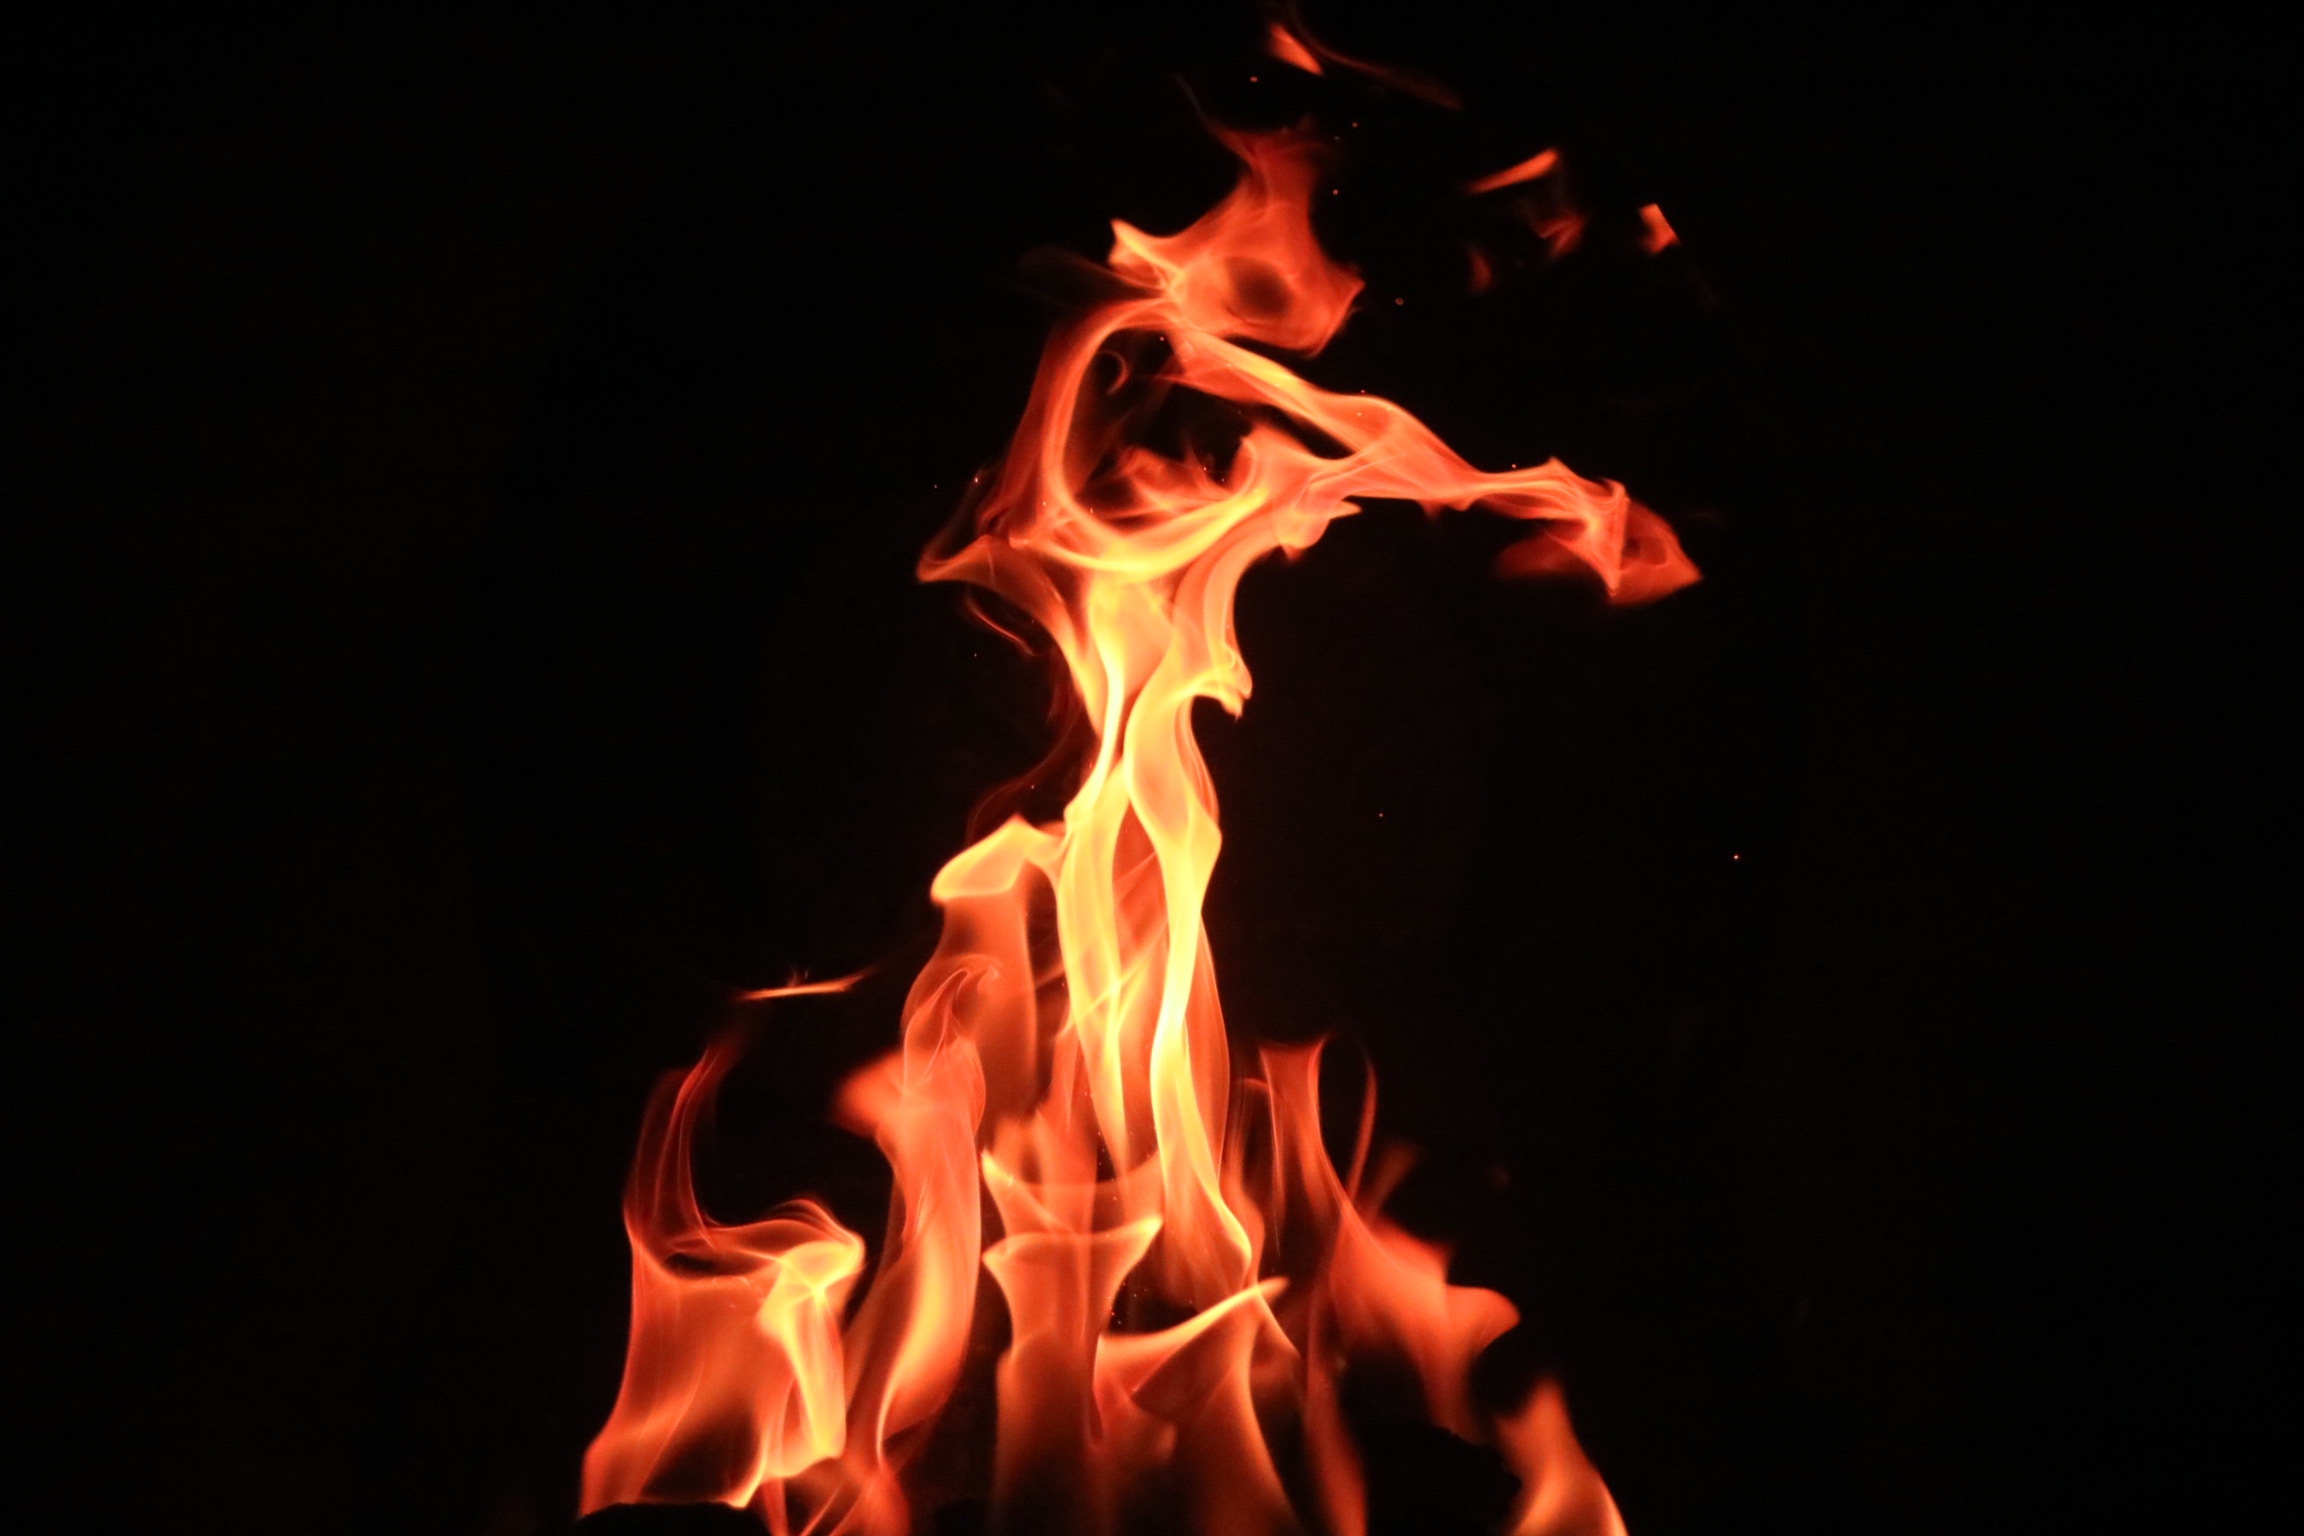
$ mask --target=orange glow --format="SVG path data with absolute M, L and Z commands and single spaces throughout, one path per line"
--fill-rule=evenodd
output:
M 1547 148 L 1522 161 L 1469 183 L 1466 187 L 1468 193 L 1480 194 L 1531 181 L 1550 175 L 1559 166 L 1558 150 Z
M 648 1112 L 624 1210 L 634 1258 L 633 1313 L 625 1379 L 609 1427 L 592 1446 L 584 1468 L 584 1506 L 643 1501 L 750 1503 L 762 1489 L 842 1450 L 848 1409 L 842 1383 L 841 1309 L 864 1263 L 864 1244 L 813 1201 L 796 1201 L 753 1223 L 722 1227 L 701 1214 L 688 1171 L 695 1118 L 734 1059 L 721 1045 L 678 1082 L 660 1090 Z
M 1433 1423 L 1499 1450 L 1524 1480 L 1518 1536 L 1603 1536 L 1623 1530 L 1551 1387 L 1500 1419 L 1474 1401 L 1472 1362 L 1518 1315 L 1500 1294 L 1448 1283 L 1448 1255 L 1387 1221 L 1365 1181 L 1374 1100 L 1350 1172 L 1339 1176 L 1320 1139 L 1317 1048 L 1266 1048 L 1236 1072 L 1200 913 L 1221 844 L 1215 793 L 1190 725 L 1198 700 L 1242 710 L 1252 682 L 1232 632 L 1236 585 L 1257 560 L 1306 549 L 1368 499 L 1485 510 L 1529 525 L 1499 561 L 1507 574 L 1585 569 L 1619 602 L 1655 599 L 1697 578 L 1669 527 L 1611 483 L 1585 480 L 1556 462 L 1493 473 L 1473 468 L 1398 404 L 1317 389 L 1269 354 L 1318 352 L 1347 320 L 1362 284 L 1318 247 L 1308 216 L 1326 150 L 1310 132 L 1221 135 L 1243 167 L 1231 194 L 1171 236 L 1114 224 L 1111 295 L 1051 335 L 1013 443 L 919 573 L 988 589 L 1028 615 L 1063 662 L 1081 729 L 1044 769 L 1077 785 L 1058 821 L 1007 820 L 947 863 L 932 883 L 943 939 L 904 1003 L 900 1047 L 844 1086 L 833 1112 L 888 1156 L 895 1198 L 867 1277 L 865 1242 L 809 1200 L 733 1226 L 702 1212 L 689 1179 L 692 1128 L 730 1062 L 717 1047 L 651 1108 L 626 1204 L 634 1257 L 633 1325 L 623 1390 L 587 1461 L 583 1504 L 708 1499 L 755 1510 L 770 1531 L 902 1536 L 929 1523 L 915 1469 L 973 1356 L 1006 1341 L 989 1373 L 997 1414 L 986 1479 L 1002 1529 L 1118 1534 L 1147 1502 L 1178 1510 L 1205 1536 L 1366 1535 L 1364 1475 L 1337 1397 L 1349 1361 L 1386 1361 L 1418 1385 Z M 1158 406 L 1226 401 L 1233 426 L 1175 454 L 1147 447 L 1143 423 Z
M 1485 251 L 1477 244 L 1467 245 L 1468 267 L 1468 284 L 1470 291 L 1476 294 L 1488 292 L 1494 287 L 1495 281 L 1493 266 Z
M 1581 244 L 1586 219 L 1570 193 L 1559 152 L 1549 147 L 1517 163 L 1466 184 L 1467 194 L 1479 195 L 1517 187 L 1525 188 L 1510 205 L 1514 213 L 1543 241 L 1553 257 L 1560 257 Z M 1476 268 L 1473 292 L 1484 291 L 1483 274 Z
M 1315 74 L 1326 74 L 1324 63 L 1370 79 L 1386 87 L 1447 110 L 1460 110 L 1462 103 L 1446 85 L 1419 72 L 1371 62 L 1345 54 L 1321 41 L 1306 25 L 1292 0 L 1280 8 L 1283 19 L 1268 23 L 1266 46 L 1270 55 Z
M 1508 1528 L 1510 1536 L 1626 1536 L 1626 1527 L 1607 1488 L 1584 1455 L 1574 1436 L 1558 1386 L 1548 1381 L 1541 1383 L 1527 1404 L 1498 1423 L 1498 1444 L 1522 1485 Z
M 1282 24 L 1276 21 L 1269 24 L 1267 36 L 1267 47 L 1272 56 L 1295 67 L 1315 75 L 1324 73 L 1322 65 L 1309 48 Z
M 1644 224 L 1643 246 L 1651 255 L 1679 242 L 1678 236 L 1659 207 L 1652 203 L 1641 207 L 1640 214 Z
M 783 986 L 756 990 L 739 995 L 738 1001 L 759 1002 L 782 998 L 817 995 L 832 995 L 845 992 L 870 972 L 861 971 L 850 975 L 818 982 L 796 980 Z

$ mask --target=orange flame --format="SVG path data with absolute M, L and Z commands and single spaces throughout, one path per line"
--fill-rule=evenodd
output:
M 1265 50 L 1271 56 L 1314 75 L 1326 74 L 1325 62 L 1431 105 L 1449 110 L 1460 110 L 1462 103 L 1446 85 L 1419 72 L 1348 56 L 1321 40 L 1307 27 L 1293 2 L 1280 6 L 1280 17 L 1267 23 Z
M 894 1208 L 867 1283 L 864 1242 L 808 1200 L 730 1227 L 700 1210 L 688 1174 L 692 1125 L 730 1061 L 718 1047 L 651 1108 L 626 1206 L 635 1262 L 632 1335 L 622 1394 L 586 1461 L 583 1505 L 705 1499 L 755 1509 L 771 1531 L 896 1536 L 915 1528 L 906 1478 L 963 1376 L 986 1270 L 1007 1313 L 990 1484 L 1004 1528 L 1114 1533 L 1142 1500 L 1158 1500 L 1210 1536 L 1316 1531 L 1365 1536 L 1364 1477 L 1337 1396 L 1348 1361 L 1389 1360 L 1418 1384 L 1433 1422 L 1498 1450 L 1524 1481 L 1515 1536 L 1622 1533 L 1622 1524 L 1549 1386 L 1499 1420 L 1473 1400 L 1471 1364 L 1518 1316 L 1502 1295 L 1447 1282 L 1447 1254 L 1383 1219 L 1356 1166 L 1340 1178 L 1321 1143 L 1316 1048 L 1268 1049 L 1236 1081 L 1200 911 L 1221 843 L 1215 795 L 1190 725 L 1201 698 L 1238 713 L 1251 690 L 1231 618 L 1241 574 L 1273 551 L 1302 551 L 1368 498 L 1486 509 L 1531 525 L 1500 561 L 1508 573 L 1587 567 L 1619 602 L 1659 597 L 1696 578 L 1669 527 L 1622 491 L 1551 463 L 1493 474 L 1474 469 L 1395 403 L 1317 389 L 1260 349 L 1317 352 L 1348 318 L 1360 280 L 1320 251 L 1308 219 L 1323 148 L 1308 132 L 1224 136 L 1244 170 L 1231 195 L 1173 236 L 1114 224 L 1113 295 L 1051 336 L 1012 448 L 978 489 L 973 518 L 921 562 L 924 578 L 976 583 L 1028 613 L 1061 655 L 1086 728 L 1076 790 L 1056 823 L 1012 817 L 950 861 L 932 883 L 944 936 L 905 1002 L 901 1048 L 847 1083 L 835 1113 L 879 1143 L 893 1167 Z M 1142 422 L 1162 401 L 1197 396 L 1231 406 L 1238 440 L 1164 455 L 1143 443 Z
M 1465 184 L 1464 191 L 1475 196 L 1517 187 L 1524 188 L 1512 206 L 1523 222 L 1543 241 L 1555 258 L 1575 249 L 1582 240 L 1586 219 L 1569 189 L 1559 150 L 1547 148 L 1521 161 Z M 1474 292 L 1483 291 L 1487 281 L 1483 263 L 1475 272 Z
M 1324 73 L 1323 66 L 1305 42 L 1301 40 L 1281 22 L 1273 21 L 1267 26 L 1267 51 L 1274 57 L 1310 74 L 1319 75 Z
M 1469 193 L 1480 194 L 1531 181 L 1550 175 L 1559 166 L 1558 150 L 1547 148 L 1511 166 L 1472 181 L 1464 188 Z

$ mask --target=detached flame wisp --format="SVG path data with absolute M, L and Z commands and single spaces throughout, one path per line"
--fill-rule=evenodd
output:
M 1320 1139 L 1317 1048 L 1266 1048 L 1234 1070 L 1201 910 L 1221 842 L 1215 794 L 1190 726 L 1196 700 L 1242 709 L 1251 683 L 1232 628 L 1240 576 L 1273 551 L 1302 551 L 1367 499 L 1486 510 L 1530 525 L 1500 561 L 1509 573 L 1586 567 L 1619 602 L 1652 599 L 1696 579 L 1670 528 L 1623 493 L 1552 463 L 1498 474 L 1475 470 L 1398 404 L 1314 388 L 1268 353 L 1316 353 L 1345 322 L 1361 283 L 1319 249 L 1308 217 L 1323 147 L 1309 132 L 1224 136 L 1244 168 L 1234 192 L 1186 230 L 1162 237 L 1116 222 L 1103 299 L 1051 336 L 1012 448 L 979 491 L 971 523 L 921 563 L 925 579 L 974 583 L 1028 614 L 1060 652 L 1082 720 L 1077 790 L 1056 823 L 1012 818 L 952 859 L 933 881 L 943 940 L 905 1002 L 901 1047 L 845 1085 L 835 1114 L 879 1144 L 893 1168 L 893 1208 L 877 1254 L 818 1204 L 799 1200 L 748 1224 L 720 1225 L 700 1209 L 689 1176 L 691 1126 L 730 1063 L 718 1047 L 651 1107 L 626 1205 L 635 1271 L 630 1350 L 620 1399 L 586 1459 L 583 1504 L 716 1501 L 756 1511 L 769 1531 L 904 1536 L 931 1523 L 909 1478 L 981 1339 L 1005 1311 L 989 1489 L 995 1529 L 1118 1534 L 1147 1506 L 1206 1536 L 1366 1535 L 1366 1480 L 1338 1398 L 1347 1363 L 1375 1362 L 1416 1382 L 1433 1423 L 1498 1451 L 1523 1480 L 1514 1536 L 1609 1536 L 1623 1525 L 1548 1384 L 1513 1414 L 1490 1416 L 1469 1390 L 1472 1363 L 1518 1316 L 1502 1295 L 1448 1283 L 1446 1254 L 1385 1220 L 1354 1169 L 1340 1176 Z M 1187 399 L 1232 423 L 1215 445 L 1158 452 L 1154 414 Z

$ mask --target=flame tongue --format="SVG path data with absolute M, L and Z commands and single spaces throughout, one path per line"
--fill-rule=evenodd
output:
M 844 1089 L 838 1114 L 884 1148 L 896 1183 L 889 1228 L 861 1304 L 839 1325 L 864 1261 L 861 1241 L 807 1201 L 733 1228 L 704 1217 L 687 1183 L 688 1126 L 727 1063 L 712 1054 L 652 1114 L 626 1207 L 635 1255 L 634 1324 L 623 1394 L 586 1460 L 584 1505 L 711 1499 L 757 1509 L 770 1529 L 895 1536 L 916 1528 L 902 1477 L 960 1380 L 976 1315 L 979 1262 L 1006 1306 L 1009 1342 L 996 1370 L 995 1507 L 1011 1528 L 1113 1532 L 1140 1502 L 1176 1510 L 1207 1536 L 1365 1529 L 1361 1468 L 1336 1403 L 1337 1376 L 1352 1358 L 1387 1359 L 1417 1382 L 1434 1423 L 1497 1447 L 1525 1480 L 1515 1533 L 1621 1531 L 1605 1488 L 1577 1449 L 1555 1392 L 1491 1422 L 1468 1392 L 1471 1362 L 1517 1315 L 1501 1295 L 1447 1284 L 1445 1256 L 1357 1205 L 1320 1143 L 1315 1050 L 1268 1050 L 1236 1083 L 1200 911 L 1221 841 L 1215 795 L 1189 724 L 1199 698 L 1239 711 L 1251 684 L 1232 632 L 1233 595 L 1246 568 L 1275 550 L 1302 550 L 1367 498 L 1486 509 L 1535 525 L 1502 559 L 1507 571 L 1587 566 L 1619 601 L 1656 597 L 1696 578 L 1668 528 L 1613 485 L 1585 481 L 1556 463 L 1491 475 L 1472 468 L 1397 404 L 1319 390 L 1252 345 L 1308 354 L 1336 334 L 1361 284 L 1319 249 L 1308 217 L 1322 146 L 1308 134 L 1227 135 L 1245 170 L 1231 195 L 1183 232 L 1157 237 L 1118 223 L 1109 264 L 1121 291 L 1050 338 L 1015 443 L 982 492 L 966 542 L 922 561 L 923 577 L 979 584 L 1030 614 L 1060 652 L 1087 728 L 1076 790 L 1057 824 L 1011 819 L 949 862 L 934 882 L 944 939 L 906 1001 L 902 1047 Z M 1230 454 L 1159 454 L 1139 438 L 1144 415 L 1181 389 L 1230 404 L 1248 425 Z M 986 1196 L 1002 1235 L 982 1245 Z

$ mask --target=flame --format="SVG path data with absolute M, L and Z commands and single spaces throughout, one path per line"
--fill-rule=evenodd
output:
M 1585 1457 L 1571 1429 L 1563 1398 L 1555 1382 L 1543 1381 L 1519 1411 L 1500 1420 L 1496 1433 L 1506 1459 L 1523 1481 L 1508 1527 L 1511 1536 L 1538 1536 L 1574 1532 L 1582 1536 L 1628 1536 L 1623 1521 L 1603 1481 Z
M 1560 151 L 1549 147 L 1511 165 L 1465 184 L 1466 194 L 1481 195 L 1521 187 L 1511 208 L 1544 243 L 1554 257 L 1565 255 L 1581 243 L 1586 221 L 1569 188 Z M 1485 261 L 1477 256 L 1472 291 L 1485 291 L 1489 281 Z
M 1478 244 L 1467 244 L 1468 270 L 1468 289 L 1475 294 L 1488 293 L 1496 285 L 1493 263 L 1484 249 Z
M 991 1497 L 1003 1529 L 1115 1532 L 1148 1500 L 1211 1536 L 1366 1532 L 1364 1474 L 1337 1396 L 1347 1363 L 1385 1360 L 1417 1384 L 1434 1423 L 1497 1449 L 1524 1480 L 1516 1536 L 1621 1533 L 1622 1524 L 1549 1386 L 1500 1419 L 1473 1400 L 1471 1364 L 1518 1316 L 1498 1293 L 1449 1284 L 1447 1254 L 1387 1221 L 1364 1179 L 1373 1096 L 1350 1173 L 1340 1177 L 1321 1142 L 1317 1048 L 1267 1048 L 1236 1078 L 1200 912 L 1221 842 L 1215 794 L 1190 726 L 1199 699 L 1239 712 L 1252 685 L 1231 621 L 1241 574 L 1274 551 L 1302 551 L 1369 498 L 1490 511 L 1530 525 L 1499 562 L 1507 573 L 1586 567 L 1619 602 L 1656 598 L 1696 578 L 1668 527 L 1613 484 L 1584 480 L 1556 462 L 1492 474 L 1470 466 L 1396 403 L 1318 389 L 1268 354 L 1318 352 L 1347 320 L 1361 282 L 1318 248 L 1308 217 L 1324 149 L 1308 131 L 1222 135 L 1243 166 L 1235 190 L 1191 226 L 1165 237 L 1115 222 L 1108 297 L 1052 334 L 1010 451 L 977 487 L 972 516 L 921 561 L 922 577 L 984 587 L 1029 615 L 1062 659 L 1081 726 L 1053 766 L 1078 784 L 1057 822 L 1011 817 L 951 860 L 933 881 L 943 939 L 904 1003 L 901 1047 L 847 1083 L 834 1112 L 887 1154 L 895 1199 L 867 1281 L 865 1243 L 808 1200 L 736 1226 L 703 1213 L 689 1179 L 692 1127 L 730 1063 L 723 1046 L 660 1095 L 646 1122 L 625 1211 L 634 1255 L 633 1323 L 623 1391 L 585 1463 L 584 1509 L 635 1501 L 714 1501 L 755 1510 L 770 1531 L 895 1536 L 915 1529 L 913 1468 L 965 1374 L 972 1339 L 1007 1340 L 995 1368 Z M 1166 403 L 1224 415 L 1230 430 L 1176 452 L 1150 447 L 1145 422 Z M 1541 174 L 1535 157 L 1489 184 Z
M 1458 111 L 1463 103 L 1445 84 L 1419 72 L 1365 60 L 1345 54 L 1318 38 L 1304 21 L 1292 0 L 1278 6 L 1279 16 L 1268 23 L 1265 38 L 1265 51 L 1272 57 L 1317 76 L 1327 73 L 1323 62 L 1439 108 Z
M 1679 242 L 1677 234 L 1658 205 L 1650 203 L 1638 210 L 1643 223 L 1642 245 L 1649 254 L 1656 254 Z
M 1469 193 L 1482 194 L 1549 176 L 1557 169 L 1560 157 L 1556 149 L 1547 148 L 1511 166 L 1472 181 L 1464 188 Z
M 634 1258 L 634 1303 L 626 1374 L 610 1427 L 592 1446 L 585 1465 L 584 1506 L 631 1500 L 748 1502 L 764 1484 L 791 1476 L 843 1450 L 848 1409 L 842 1382 L 841 1310 L 865 1262 L 864 1243 L 812 1201 L 795 1201 L 757 1222 L 723 1227 L 703 1217 L 690 1178 L 694 1119 L 733 1061 L 733 1050 L 723 1042 L 682 1079 L 658 1093 L 647 1114 L 624 1212 Z
M 1306 42 L 1299 38 L 1281 21 L 1275 20 L 1268 24 L 1266 43 L 1268 52 L 1274 57 L 1307 73 L 1319 75 L 1324 73 L 1323 66 Z

